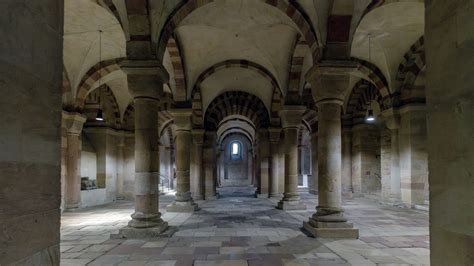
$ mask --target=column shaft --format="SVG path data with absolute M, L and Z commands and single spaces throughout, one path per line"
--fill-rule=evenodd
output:
M 333 213 L 342 213 L 341 202 L 341 125 L 340 114 L 341 108 L 340 104 L 328 102 L 320 104 L 318 127 L 319 138 L 318 143 L 318 171 L 319 205 L 317 208 L 318 212 L 323 216 Z
M 158 190 L 159 176 L 159 147 L 158 124 L 158 100 L 147 98 L 135 98 L 134 102 L 135 112 L 135 211 L 132 215 L 132 219 L 129 223 L 130 227 L 141 228 L 153 227 L 162 223 L 161 214 L 158 210 L 159 206 L 159 194 Z
M 270 190 L 269 197 L 276 197 L 280 198 L 281 194 L 279 192 L 279 184 L 278 180 L 279 178 L 278 174 L 279 174 L 278 168 L 279 152 L 279 146 L 278 142 L 274 141 L 272 142 L 271 143 L 271 166 L 270 185 L 269 183 Z
M 312 135 L 311 142 L 311 178 L 309 182 L 309 192 L 312 194 L 317 194 L 318 192 L 318 140 L 317 133 L 313 133 Z
M 67 133 L 67 166 L 66 183 L 66 187 L 65 204 L 67 209 L 76 208 L 80 207 L 81 199 L 81 184 L 80 171 L 81 149 L 81 139 L 80 135 L 72 133 Z
M 391 142 L 390 165 L 390 195 L 391 199 L 398 201 L 400 200 L 401 192 L 400 160 L 399 151 L 399 129 L 391 129 Z

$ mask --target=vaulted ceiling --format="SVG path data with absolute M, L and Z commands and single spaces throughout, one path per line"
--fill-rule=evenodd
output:
M 362 0 L 348 4 L 346 0 L 306 0 L 292 1 L 282 0 L 268 1 L 246 0 L 196 1 L 168 1 L 148 0 L 148 10 L 152 45 L 158 52 L 161 38 L 167 29 L 172 29 L 163 58 L 163 65 L 170 75 L 170 80 L 165 87 L 166 91 L 190 101 L 197 86 L 200 90 L 203 112 L 217 96 L 229 91 L 240 91 L 257 96 L 267 109 L 272 113 L 275 89 L 285 96 L 289 88 L 296 87 L 300 94 L 308 84 L 303 77 L 313 63 L 313 59 L 324 56 L 325 47 L 335 38 L 334 31 L 340 34 L 348 34 L 347 43 L 349 56 L 366 61 L 380 72 L 386 80 L 391 91 L 397 84 L 396 78 L 398 69 L 410 47 L 423 35 L 424 1 Z M 89 93 L 101 83 L 106 83 L 115 96 L 120 113 L 124 115 L 132 99 L 128 91 L 126 75 L 116 66 L 112 71 L 95 71 L 105 60 L 126 58 L 127 43 L 130 39 L 130 29 L 134 31 L 133 16 L 127 15 L 127 9 L 135 7 L 127 0 L 65 0 L 64 52 L 64 65 L 74 100 L 81 84 Z M 364 76 L 360 75 L 352 77 L 351 88 Z M 340 21 L 347 21 L 345 28 L 336 27 Z M 92 76 L 91 81 L 83 82 L 86 75 Z M 237 64 L 239 60 L 246 63 Z

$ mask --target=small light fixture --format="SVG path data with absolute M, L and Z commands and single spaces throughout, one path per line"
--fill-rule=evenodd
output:
M 370 108 L 369 108 L 367 113 L 366 120 L 366 121 L 370 122 L 375 121 L 375 116 L 374 118 L 373 110 Z
M 97 113 L 96 119 L 94 120 L 98 121 L 102 121 L 104 120 L 103 115 L 103 113 L 101 109 L 99 109 Z

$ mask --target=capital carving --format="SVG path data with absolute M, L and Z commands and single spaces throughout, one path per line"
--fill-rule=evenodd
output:
M 123 60 L 120 64 L 121 69 L 127 74 L 128 87 L 131 95 L 135 98 L 141 97 L 148 98 L 159 99 L 163 91 L 163 84 L 169 81 L 169 75 L 163 65 L 158 60 Z
M 269 133 L 269 138 L 270 142 L 274 143 L 278 143 L 280 141 L 281 133 L 282 128 L 270 128 L 268 129 Z
M 394 130 L 399 128 L 400 126 L 400 113 L 398 110 L 391 108 L 386 110 L 385 109 L 382 113 L 382 117 L 383 115 L 387 128 L 389 128 L 390 130 Z
M 83 115 L 79 113 L 75 113 L 75 112 L 71 113 L 63 111 L 62 114 L 62 119 L 67 131 L 67 134 L 74 135 L 78 135 L 82 132 L 83 126 L 87 119 L 86 116 Z
M 305 79 L 311 83 L 314 97 L 316 102 L 324 100 L 332 100 L 343 101 L 344 98 L 349 89 L 350 73 L 354 72 L 357 68 L 357 64 L 352 61 L 322 61 L 312 67 L 305 75 Z
M 194 129 L 192 130 L 193 142 L 198 145 L 203 145 L 204 141 L 205 131 L 204 129 Z
M 279 115 L 281 119 L 282 127 L 285 128 L 295 127 L 299 127 L 301 123 L 302 117 L 306 110 L 306 106 L 292 105 L 285 105 L 282 110 L 279 111 Z
M 192 127 L 192 109 L 172 109 L 168 112 L 174 117 L 174 123 L 177 127 L 177 131 L 191 131 Z

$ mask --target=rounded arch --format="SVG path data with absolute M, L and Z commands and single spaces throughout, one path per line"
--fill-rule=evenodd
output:
M 412 102 L 418 102 L 425 103 L 425 96 L 423 95 L 422 96 L 418 94 L 418 97 L 411 95 L 414 88 L 417 80 L 419 76 L 424 70 L 426 65 L 424 45 L 424 36 L 421 36 L 410 48 L 408 52 L 404 55 L 402 63 L 399 65 L 398 70 L 396 77 L 398 84 L 394 93 L 395 100 L 397 105 L 401 105 Z
M 384 99 L 377 88 L 370 82 L 364 79 L 362 79 L 355 84 L 349 97 L 344 113 L 353 119 L 360 120 L 364 118 L 369 105 L 372 101 L 376 101 L 380 105 L 381 110 L 385 110 L 391 107 L 384 105 Z
M 276 78 L 264 67 L 256 63 L 245 60 L 230 59 L 216 64 L 210 67 L 202 73 L 199 76 L 194 85 L 191 93 L 193 114 L 193 120 L 196 127 L 202 126 L 204 122 L 202 117 L 203 113 L 203 106 L 201 90 L 201 84 L 213 74 L 222 69 L 237 68 L 242 68 L 254 71 L 270 82 L 273 87 L 273 91 L 271 103 L 271 121 L 272 125 L 279 125 L 279 121 L 278 111 L 281 109 L 283 93 Z
M 232 115 L 239 115 L 247 117 L 252 121 L 256 128 L 267 127 L 270 123 L 269 112 L 263 102 L 256 96 L 245 92 L 237 91 L 232 91 L 230 92 L 225 92 L 214 99 L 206 110 L 204 122 L 204 128 L 208 130 L 213 130 L 217 129 L 220 122 L 226 117 Z
M 387 106 L 388 109 L 392 104 L 392 96 L 389 89 L 387 80 L 379 68 L 373 64 L 364 60 L 356 58 L 351 59 L 357 63 L 357 70 L 362 77 L 360 78 L 370 81 L 375 87 L 379 92 L 382 98 L 383 104 L 380 106 Z
M 106 85 L 104 85 L 95 89 L 88 94 L 85 100 L 85 104 L 84 113 L 88 119 L 88 123 L 105 123 L 106 126 L 115 129 L 122 129 L 122 123 L 120 110 L 115 96 L 112 90 Z M 104 122 L 97 122 L 95 119 L 99 110 L 102 110 L 104 118 Z
M 181 53 L 181 48 L 177 38 L 172 36 L 169 39 L 166 47 L 170 57 L 173 73 L 175 86 L 175 90 L 173 94 L 173 99 L 177 102 L 183 102 L 187 100 L 187 91 L 184 66 L 184 61 L 183 57 Z
M 282 0 L 259 0 L 263 3 L 276 8 L 293 21 L 308 44 L 311 50 L 312 56 L 316 62 L 320 55 L 318 39 L 315 31 L 307 14 L 304 13 L 295 2 L 289 2 Z M 179 5 L 175 9 L 168 18 L 164 26 L 161 31 L 158 43 L 157 53 L 159 61 L 163 58 L 168 40 L 173 34 L 177 26 L 192 12 L 197 9 L 213 2 L 212 0 L 206 0 L 202 1 L 186 1 Z
M 119 62 L 124 58 L 115 59 L 107 60 L 100 62 L 91 67 L 82 78 L 78 86 L 74 104 L 76 110 L 82 110 L 84 106 L 85 98 L 86 100 L 87 95 L 93 87 L 95 83 L 109 74 L 120 69 Z

